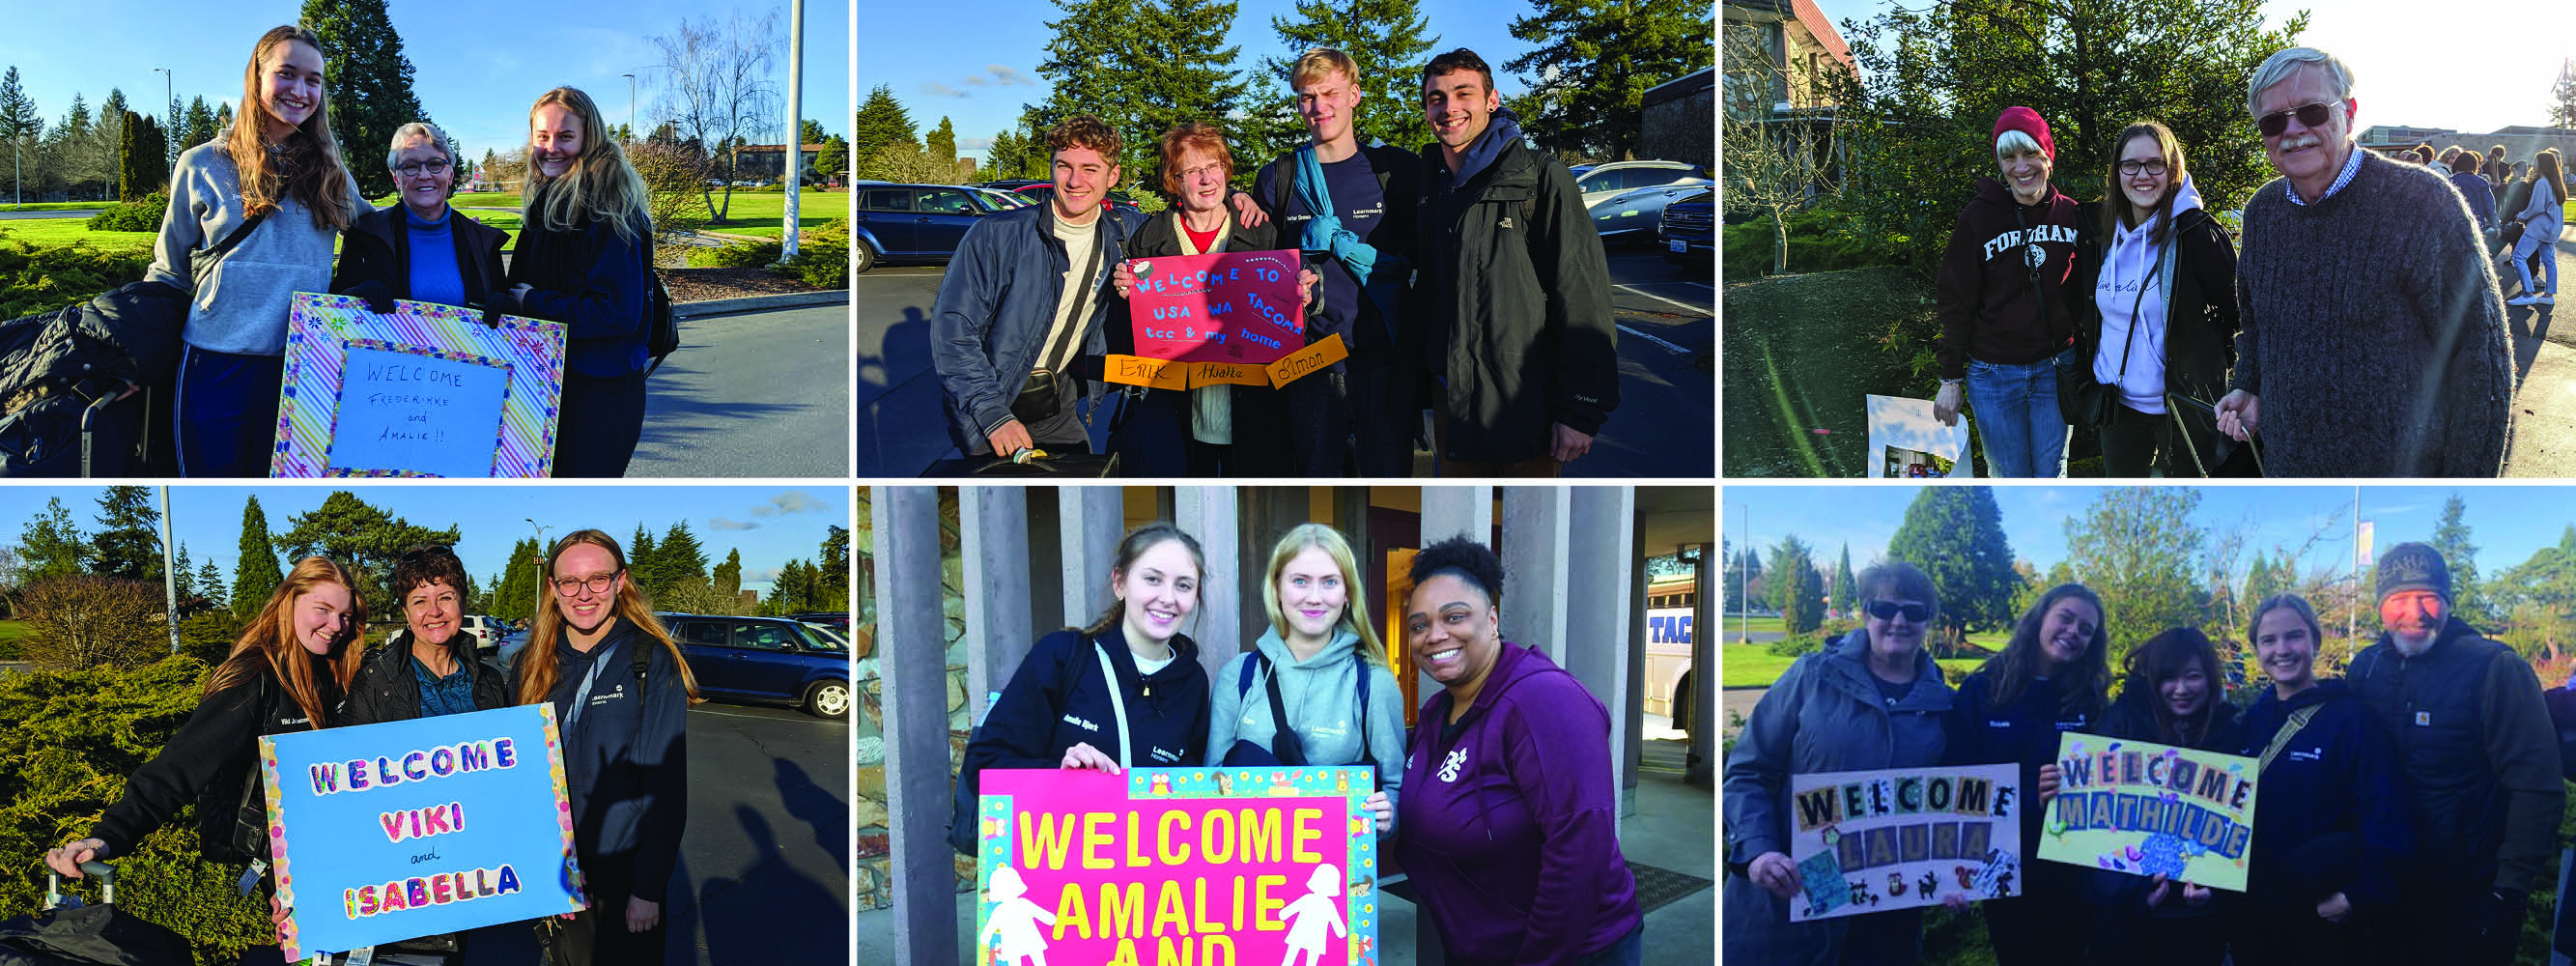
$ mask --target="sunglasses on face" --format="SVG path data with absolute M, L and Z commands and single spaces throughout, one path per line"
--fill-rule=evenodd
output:
M 1920 623 L 1928 619 L 1932 610 L 1928 605 L 1911 602 L 1901 603 L 1879 600 L 1869 602 L 1866 608 L 1868 615 L 1881 620 L 1891 620 L 1901 614 L 1907 622 Z
M 2289 118 L 2294 115 L 2303 127 L 2316 128 L 2324 126 L 2332 115 L 2333 103 L 2312 103 L 2265 115 L 2258 119 L 2258 127 L 2264 137 L 2278 137 L 2286 130 Z

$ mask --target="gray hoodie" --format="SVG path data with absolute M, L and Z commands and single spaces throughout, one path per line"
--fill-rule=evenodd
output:
M 291 196 L 280 201 L 280 208 L 224 257 L 202 286 L 197 286 L 191 273 L 191 253 L 220 242 L 246 219 L 238 169 L 220 147 L 230 136 L 229 126 L 209 142 L 183 151 L 172 174 L 169 207 L 165 212 L 147 278 L 197 290 L 181 337 L 188 346 L 223 353 L 282 356 L 294 292 L 328 293 L 337 231 L 316 226 L 309 209 Z M 347 190 L 354 205 L 352 217 L 374 210 L 351 179 Z
M 1346 628 L 1312 658 L 1299 662 L 1274 629 L 1264 631 L 1256 645 L 1278 677 L 1282 702 L 1310 765 L 1357 764 L 1362 758 L 1363 740 L 1376 761 L 1379 788 L 1395 803 L 1404 770 L 1405 745 L 1403 695 L 1390 670 L 1361 662 L 1356 650 L 1357 636 Z M 1240 687 L 1244 665 L 1255 660 L 1250 653 L 1235 656 L 1209 683 L 1212 704 L 1206 765 L 1217 767 L 1239 739 L 1268 747 L 1276 734 L 1276 724 L 1267 697 L 1266 675 L 1256 670 L 1248 688 Z M 1358 674 L 1371 674 L 1365 737 L 1359 733 Z

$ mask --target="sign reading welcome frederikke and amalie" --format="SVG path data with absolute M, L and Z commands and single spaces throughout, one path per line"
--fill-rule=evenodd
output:
M 260 743 L 278 898 L 292 913 L 279 938 L 290 963 L 317 951 L 347 951 L 387 942 L 580 910 L 583 905 L 557 724 L 551 703 L 446 716 L 262 737 Z

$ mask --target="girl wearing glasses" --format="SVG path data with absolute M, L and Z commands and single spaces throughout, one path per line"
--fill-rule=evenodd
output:
M 2122 693 L 2093 734 L 2236 755 L 2244 744 L 2236 708 L 2225 699 L 2225 684 L 2215 646 L 2200 630 L 2179 626 L 2156 636 L 2130 652 Z M 2097 914 L 2095 934 L 2128 937 L 2096 952 L 2097 962 L 2181 966 L 2215 966 L 2224 958 L 2227 936 L 2221 906 L 2212 905 L 2213 891 L 2204 886 L 2107 870 L 2090 870 L 2089 897 Z
M 617 541 L 599 530 L 579 530 L 559 539 L 548 556 L 550 592 L 511 671 L 511 692 L 519 704 L 553 703 L 561 730 L 565 773 L 588 905 L 554 941 L 595 963 L 654 966 L 664 961 L 663 916 L 686 816 L 685 714 L 699 700 L 694 677 L 678 648 L 629 574 Z
M 452 141 L 434 124 L 415 122 L 396 130 L 385 161 L 395 180 L 401 204 L 358 217 L 343 236 L 340 259 L 331 280 L 332 292 L 361 296 L 378 313 L 391 312 L 395 298 L 462 306 L 484 306 L 504 280 L 501 250 L 508 236 L 450 208 L 456 170 Z
M 1791 774 L 1934 765 L 1941 762 L 1953 693 L 1923 643 L 1939 608 L 1931 579 L 1910 563 L 1890 562 L 1868 568 L 1856 582 L 1863 603 L 1861 626 L 1823 650 L 1800 658 L 1758 701 L 1725 768 L 1723 783 L 1728 876 L 1723 890 L 1724 960 L 1786 964 L 1909 963 L 1919 959 L 1920 908 L 1790 922 L 1787 905 L 1802 891 L 1801 878 L 1788 856 Z
M 2235 254 L 2226 230 L 2209 214 L 2185 166 L 2182 147 L 2165 125 L 2138 121 L 2121 132 L 2106 179 L 2118 192 L 2103 203 L 2100 229 L 2085 240 L 2075 290 L 2092 294 L 2077 303 L 2083 313 L 2079 343 L 2089 346 L 2089 376 L 2117 394 L 2111 422 L 2099 428 L 2105 477 L 2145 478 L 2154 470 L 2167 477 L 2214 475 L 2236 446 L 2217 431 L 2212 406 L 2225 394 L 2238 321 L 2235 293 Z
M 2017 763 L 2026 806 L 2021 824 L 2021 895 L 1982 903 L 1998 966 L 2088 962 L 2085 906 L 2078 895 L 2084 870 L 2069 865 L 2035 860 L 2044 804 L 2055 792 L 2060 734 L 2067 732 L 2098 732 L 2110 681 L 2104 613 L 2099 597 L 2080 584 L 2063 584 L 2049 590 L 2021 617 L 2005 648 L 1963 681 L 1946 721 L 1945 765 Z
M 200 850 L 207 861 L 220 865 L 264 867 L 270 852 L 257 742 L 262 736 L 321 729 L 345 723 L 334 716 L 361 660 L 357 644 L 367 613 L 346 572 L 330 558 L 315 556 L 298 561 L 232 647 L 229 656 L 206 677 L 198 707 L 158 753 L 125 781 L 122 797 L 102 814 L 88 836 L 48 851 L 45 863 L 58 874 L 79 878 L 78 862 L 126 858 L 147 837 L 193 803 Z M 261 888 L 274 893 L 269 880 L 260 877 Z
M 334 240 L 359 215 L 373 210 L 344 167 L 330 129 L 320 40 L 301 26 L 279 26 L 262 34 L 246 67 L 240 113 L 214 140 L 181 152 L 171 175 L 170 197 L 147 278 L 195 291 L 184 327 L 175 394 L 176 446 L 181 475 L 194 477 L 264 477 L 274 441 L 286 332 L 294 292 L 329 290 Z M 265 219 L 217 258 L 202 253 L 227 241 L 254 216 Z
M 491 304 L 501 312 L 566 323 L 568 339 L 553 475 L 557 477 L 622 477 L 640 436 L 645 406 L 645 378 L 655 282 L 651 269 L 653 235 L 646 184 L 607 129 L 593 101 L 576 88 L 558 87 L 541 96 L 529 112 L 531 138 L 524 190 L 524 222 L 503 290 L 494 294 Z
M 1973 412 L 1990 474 L 1999 477 L 2058 476 L 2067 427 L 2058 402 L 2058 365 L 2071 365 L 2079 290 L 2070 286 L 2079 234 L 2077 204 L 2050 183 L 2055 154 L 2048 123 L 2029 107 L 2011 107 L 1997 118 L 1992 143 L 1999 176 L 1979 179 L 1975 195 L 1961 213 L 1937 276 L 1937 304 L 1942 330 L 1936 349 L 1942 384 L 1935 398 L 1935 417 L 1952 426 L 1963 403 Z

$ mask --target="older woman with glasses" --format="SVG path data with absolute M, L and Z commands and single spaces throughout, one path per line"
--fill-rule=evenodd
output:
M 396 180 L 400 204 L 357 217 L 344 232 L 339 260 L 330 283 L 333 292 L 363 297 L 377 313 L 391 313 L 394 299 L 403 299 L 463 306 L 482 306 L 504 278 L 501 250 L 509 236 L 451 209 L 456 165 L 451 140 L 435 125 L 417 121 L 396 130 L 386 161 Z
M 1935 587 L 1925 574 L 1907 562 L 1888 562 L 1867 569 L 1857 582 L 1865 604 L 1862 626 L 1821 651 L 1801 657 L 1758 701 L 1724 770 L 1724 797 L 1727 876 L 1722 901 L 1726 961 L 1811 964 L 1912 962 L 1919 958 L 1920 908 L 1789 922 L 1787 902 L 1803 888 L 1789 854 L 1789 777 L 1794 774 L 1936 765 L 1942 760 L 1953 693 L 1923 644 L 1938 610 Z

